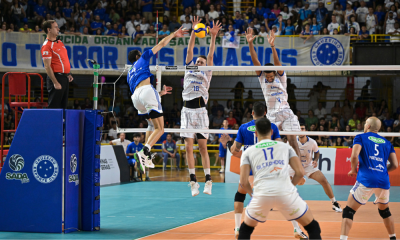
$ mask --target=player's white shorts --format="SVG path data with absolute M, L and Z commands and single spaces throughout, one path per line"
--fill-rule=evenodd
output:
M 381 204 L 385 204 L 389 203 L 389 197 L 390 193 L 389 189 L 373 188 L 368 188 L 366 187 L 361 183 L 357 181 L 353 187 L 350 191 L 350 192 L 353 196 L 354 199 L 360 204 L 365 205 L 369 199 L 372 195 L 373 194 L 375 194 L 375 199 L 374 204 L 381 203 Z
M 276 124 L 278 128 L 283 130 L 284 131 L 301 131 L 300 126 L 298 119 L 298 117 L 293 113 L 291 109 L 283 109 L 283 110 L 276 112 L 278 111 L 272 111 L 267 113 L 267 117 L 272 123 Z
M 193 133 L 180 133 L 180 136 L 186 138 L 195 138 L 196 132 L 201 134 L 206 138 L 204 139 L 208 139 L 209 135 L 208 133 L 202 133 L 198 130 L 203 129 L 209 129 L 209 121 L 207 109 L 205 107 L 201 108 L 195 108 L 195 109 L 183 107 L 181 111 L 181 129 L 198 129 Z
M 269 213 L 271 209 L 278 209 L 282 214 L 288 221 L 295 220 L 301 217 L 305 214 L 308 209 L 308 205 L 299 195 L 297 191 L 290 194 L 281 196 L 261 196 L 253 195 L 251 200 L 246 209 L 246 215 L 250 218 L 257 221 L 262 223 L 266 221 Z
M 131 98 L 134 106 L 138 111 L 138 114 L 141 115 L 147 114 L 151 112 L 153 110 L 159 113 L 163 113 L 159 94 L 156 90 L 152 85 L 145 85 L 135 90 L 134 93 Z
M 317 168 L 315 168 L 311 165 L 313 164 L 311 164 L 305 167 L 304 168 L 305 172 L 305 176 L 307 176 L 309 178 L 311 174 L 316 173 L 314 172 L 321 171 Z M 289 166 L 289 174 L 292 178 L 293 177 L 295 173 L 293 169 Z

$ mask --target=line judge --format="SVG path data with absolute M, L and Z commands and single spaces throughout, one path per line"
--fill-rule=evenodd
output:
M 49 93 L 48 102 L 49 106 L 47 107 L 55 109 L 61 108 L 65 109 L 67 107 L 68 99 L 69 86 L 69 82 L 73 81 L 73 78 L 70 72 L 70 62 L 68 56 L 67 50 L 61 40 L 58 40 L 57 37 L 60 30 L 57 23 L 53 20 L 48 20 L 43 23 L 43 28 L 47 36 L 47 37 L 43 44 L 41 49 L 41 53 L 47 75 L 46 81 L 47 83 L 47 89 Z

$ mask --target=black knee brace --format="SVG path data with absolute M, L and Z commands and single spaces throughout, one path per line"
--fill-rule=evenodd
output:
M 304 228 L 307 232 L 309 236 L 309 239 L 321 239 L 321 230 L 318 222 L 313 219 L 313 221 L 309 224 L 306 226 L 304 226 Z
M 355 211 L 351 208 L 347 206 L 343 209 L 342 217 L 343 219 L 346 218 L 353 220 L 354 214 L 355 216 L 356 211 Z
M 245 200 L 246 196 L 246 194 L 243 194 L 239 192 L 238 191 L 235 195 L 235 197 L 234 201 L 237 202 L 242 202 L 242 204 Z
M 383 219 L 387 218 L 391 216 L 391 213 L 388 206 L 386 209 L 382 210 L 378 209 L 380 215 Z
M 158 118 L 163 116 L 163 113 L 160 113 L 156 111 L 152 110 L 153 111 L 150 111 L 149 115 L 148 113 L 149 118 L 154 119 Z
M 247 225 L 243 222 L 240 227 L 239 231 L 239 235 L 238 239 L 250 239 L 250 237 L 254 230 L 254 227 L 251 227 Z

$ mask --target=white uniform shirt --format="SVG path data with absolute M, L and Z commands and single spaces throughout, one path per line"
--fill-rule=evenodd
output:
M 125 139 L 122 143 L 120 138 L 117 139 L 110 141 L 114 144 L 112 145 L 122 145 L 124 149 L 125 154 L 126 153 L 127 147 L 131 142 L 131 141 Z
M 371 30 L 370 29 L 375 27 L 376 26 L 376 22 L 375 15 L 370 16 L 369 13 L 366 17 L 366 24 L 367 30 Z
M 199 97 L 203 97 L 205 103 L 207 104 L 209 97 L 208 89 L 209 91 L 209 89 L 212 76 L 212 71 L 210 70 L 205 72 L 203 71 L 185 71 L 184 82 L 184 89 L 182 93 L 182 96 L 183 100 L 187 101 L 192 100 Z M 190 66 L 194 66 L 193 60 L 187 65 Z
M 287 103 L 288 98 L 287 89 L 286 91 L 287 85 L 287 77 L 285 71 L 281 77 L 277 72 L 274 82 L 269 83 L 265 77 L 265 73 L 263 71 L 259 77 L 260 83 L 266 103 L 268 111 L 268 115 L 274 112 L 278 112 L 284 109 L 290 109 L 288 102 Z
M 390 19 L 388 18 L 386 22 L 386 34 L 390 33 L 389 32 L 389 30 L 394 29 L 395 19 L 393 18 L 394 19 Z
M 289 194 L 295 192 L 297 190 L 290 180 L 289 171 L 289 159 L 292 157 L 297 156 L 295 152 L 291 146 L 281 142 L 264 139 L 255 145 L 251 146 L 242 154 L 241 161 L 241 166 L 246 165 L 250 165 L 254 176 L 254 196 L 280 196 Z
M 310 165 L 312 165 L 313 158 L 313 154 L 319 152 L 319 149 L 317 144 L 315 140 L 307 136 L 307 142 L 306 142 L 303 144 L 301 143 L 299 138 L 297 138 L 297 142 L 300 150 L 300 155 L 301 153 L 300 159 L 304 168 L 305 168 Z
M 108 133 L 108 136 L 111 136 L 115 139 L 117 139 L 118 133 L 116 129 L 111 128 Z
M 360 7 L 359 8 L 358 7 L 356 11 L 357 17 L 358 20 L 356 21 L 360 23 L 365 23 L 365 18 L 368 13 L 368 8 L 366 7 Z

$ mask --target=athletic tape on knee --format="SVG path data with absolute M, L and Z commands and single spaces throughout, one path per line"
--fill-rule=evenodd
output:
M 351 208 L 347 206 L 343 209 L 342 218 L 347 218 L 353 220 L 354 214 L 355 216 L 356 211 L 355 211 Z
M 313 220 L 310 224 L 309 223 L 306 227 L 305 225 L 304 228 L 307 232 L 309 236 L 309 239 L 321 239 L 320 233 L 321 235 L 321 230 L 318 222 L 314 219 Z
M 242 202 L 242 204 L 245 200 L 246 196 L 246 194 L 243 194 L 239 192 L 236 192 L 235 197 L 235 202 Z
M 147 131 L 154 131 L 154 126 L 151 120 L 146 119 L 147 123 L 148 121 L 148 126 Z
M 391 213 L 388 206 L 386 209 L 382 210 L 378 209 L 380 215 L 383 219 L 387 218 L 391 216 Z

